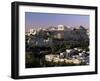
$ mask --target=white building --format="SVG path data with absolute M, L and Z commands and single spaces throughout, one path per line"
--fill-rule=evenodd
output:
M 68 28 L 66 26 L 62 25 L 58 25 L 57 29 L 61 31 L 67 30 Z
M 29 29 L 29 34 L 35 35 L 35 34 L 41 30 L 43 29 L 41 28 L 33 28 Z
M 37 32 L 37 30 L 33 28 L 29 30 L 30 34 L 35 35 Z

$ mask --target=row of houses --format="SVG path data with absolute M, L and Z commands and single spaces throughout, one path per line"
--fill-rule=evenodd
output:
M 58 54 L 53 55 L 55 54 L 45 55 L 45 60 L 48 62 L 52 62 L 59 63 L 60 62 L 68 64 L 79 64 L 83 63 L 87 65 L 89 64 L 89 51 L 87 51 L 77 48 L 73 48 L 75 49 L 66 49 L 66 51 L 62 53 Z M 77 53 L 78 54 L 75 53 L 76 51 Z
M 75 44 L 80 43 L 76 41 L 90 42 L 89 41 L 89 37 L 86 33 L 86 29 L 82 27 L 79 28 L 81 29 L 71 30 L 67 29 L 69 30 L 66 29 L 66 31 L 61 31 L 63 30 L 59 31 L 61 30 L 58 31 L 54 30 L 56 31 L 52 30 L 54 31 L 46 30 L 39 30 L 41 31 L 34 30 L 30 32 L 32 34 L 28 35 L 27 33 L 26 38 L 27 40 L 26 41 L 29 46 L 33 45 L 34 46 L 50 46 L 54 43 L 55 44 L 56 42 L 56 45 L 59 44 L 57 45 L 62 44 L 67 42 L 65 41 L 70 41 L 70 43 L 77 43 Z
M 71 27 L 63 25 L 59 25 L 56 27 L 52 26 L 45 28 L 38 27 L 34 27 L 30 29 L 26 32 L 26 35 L 30 35 L 30 34 L 34 35 L 40 31 L 42 30 L 45 31 L 70 31 L 74 29 L 83 29 L 81 30 L 85 29 L 84 30 L 86 29 L 87 30 L 87 34 L 89 34 L 89 29 L 84 28 L 83 26 L 75 27 Z

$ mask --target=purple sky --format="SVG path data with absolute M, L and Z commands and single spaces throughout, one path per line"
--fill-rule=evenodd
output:
M 29 28 L 38 27 L 45 28 L 51 26 L 53 26 L 64 25 L 72 27 L 76 27 L 81 25 L 87 28 L 89 28 L 89 15 L 81 15 L 67 14 L 61 14 L 47 13 L 37 13 L 29 12 L 25 12 L 25 24 L 26 32 Z

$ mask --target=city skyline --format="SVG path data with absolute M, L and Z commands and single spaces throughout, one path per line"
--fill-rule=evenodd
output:
M 25 27 L 26 31 L 31 28 L 36 27 L 46 28 L 50 26 L 54 26 L 55 27 L 61 24 L 61 25 L 65 25 L 71 27 L 76 27 L 81 25 L 87 28 L 89 28 L 89 15 L 83 15 L 69 14 L 62 14 L 48 13 L 39 13 L 29 12 L 25 12 Z

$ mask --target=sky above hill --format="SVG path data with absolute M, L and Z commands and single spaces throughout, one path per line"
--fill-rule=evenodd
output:
M 55 26 L 55 27 L 59 25 L 65 25 L 71 27 L 77 27 L 81 25 L 87 28 L 89 28 L 89 24 L 90 20 L 89 15 L 80 15 L 76 14 L 78 15 L 72 14 L 60 14 L 56 13 L 58 14 L 52 13 L 39 13 L 29 12 L 25 12 L 25 27 L 26 31 L 31 28 L 35 28 L 33 27 L 37 28 L 36 27 L 40 28 L 38 27 L 45 28 L 46 28 L 50 26 Z

